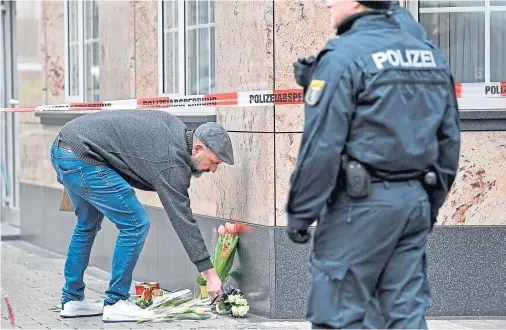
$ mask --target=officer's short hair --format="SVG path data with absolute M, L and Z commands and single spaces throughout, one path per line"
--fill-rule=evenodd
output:
M 375 0 L 369 1 L 356 0 L 358 2 L 366 7 L 373 9 L 382 10 L 386 10 L 390 9 L 391 5 L 392 5 L 392 1 L 385 1 L 381 0 L 373 1 Z

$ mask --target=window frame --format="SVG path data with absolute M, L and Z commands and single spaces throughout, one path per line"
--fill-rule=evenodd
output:
M 490 82 L 491 64 L 491 51 L 490 47 L 491 39 L 491 23 L 490 14 L 493 12 L 506 12 L 506 6 L 494 6 L 490 5 L 490 0 L 484 0 L 484 6 L 454 7 L 420 8 L 420 0 L 414 1 L 408 0 L 406 6 L 415 19 L 420 23 L 420 14 L 443 13 L 476 12 L 484 12 L 485 16 L 484 22 L 485 26 L 485 33 L 484 37 L 485 47 L 485 82 L 481 83 L 461 83 L 463 87 L 483 89 L 488 85 L 496 85 L 502 82 Z M 458 99 L 459 109 L 464 110 L 491 110 L 506 109 L 506 97 L 466 97 L 464 94 L 463 97 Z
M 68 102 L 83 102 L 84 98 L 84 86 L 82 74 L 84 70 L 84 62 L 82 56 L 84 52 L 83 49 L 84 29 L 83 4 L 81 0 L 73 0 L 78 4 L 77 17 L 78 36 L 77 37 L 79 58 L 78 59 L 80 75 L 78 81 L 78 95 L 71 95 L 71 90 L 70 81 L 71 77 L 70 60 L 70 54 L 69 47 L 71 46 L 69 41 L 70 35 L 70 18 L 69 12 L 70 8 L 69 4 L 70 0 L 64 0 L 64 39 L 65 73 L 65 100 Z
M 165 36 L 164 19 L 165 13 L 164 11 L 164 0 L 158 0 L 158 78 L 158 94 L 161 96 L 175 96 L 184 95 L 187 93 L 164 93 L 164 77 L 165 73 L 164 66 L 165 59 L 164 44 L 164 34 Z M 177 0 L 178 4 L 178 25 L 176 29 L 178 33 L 178 73 L 177 82 L 179 91 L 186 91 L 186 76 L 185 63 L 187 60 L 185 49 L 185 42 L 186 34 L 184 20 L 185 10 L 179 10 L 179 6 L 184 5 L 185 0 Z M 184 58 L 184 62 L 180 60 Z
M 187 5 L 185 0 L 176 0 L 178 5 L 178 26 L 170 30 L 177 30 L 178 34 L 178 75 L 177 77 L 178 93 L 164 93 L 164 86 L 165 70 L 164 66 L 165 56 L 164 37 L 166 32 L 164 26 L 165 13 L 164 0 L 158 0 L 158 95 L 164 97 L 178 97 L 193 96 L 187 92 L 189 89 L 188 68 L 186 64 L 188 60 L 187 38 L 189 29 L 198 29 L 198 26 L 215 27 L 215 18 L 213 23 L 209 23 L 193 25 L 188 29 L 186 17 L 187 9 Z M 180 115 L 211 116 L 216 115 L 216 107 L 203 106 L 201 107 L 195 107 L 179 109 L 174 109 L 168 108 L 167 111 L 173 114 Z M 208 12 L 212 12 L 209 7 Z M 214 51 L 217 49 L 214 46 Z M 188 112 L 191 108 L 191 113 Z
M 96 42 L 100 43 L 100 34 L 98 39 L 91 36 L 85 36 L 86 23 L 85 16 L 85 9 L 86 3 L 90 0 L 64 0 L 64 45 L 65 67 L 64 73 L 65 81 L 65 101 L 74 103 L 87 102 L 94 102 L 93 97 L 93 91 L 90 92 L 91 96 L 87 94 L 87 88 L 88 76 L 93 73 L 85 71 L 86 57 L 86 45 L 92 45 Z M 71 77 L 70 60 L 70 46 L 72 46 L 69 40 L 70 36 L 70 11 L 69 3 L 71 2 L 76 3 L 78 7 L 77 10 L 77 33 L 78 55 L 79 79 L 77 80 L 79 93 L 75 95 L 71 95 L 71 90 L 70 81 Z M 98 68 L 100 71 L 100 62 Z

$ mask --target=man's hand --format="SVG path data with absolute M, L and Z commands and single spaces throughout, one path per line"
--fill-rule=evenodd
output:
M 211 269 L 206 270 L 203 272 L 207 280 L 207 289 L 208 293 L 211 297 L 213 299 L 222 294 L 223 289 L 223 285 L 221 280 L 218 276 L 214 268 L 209 268 Z

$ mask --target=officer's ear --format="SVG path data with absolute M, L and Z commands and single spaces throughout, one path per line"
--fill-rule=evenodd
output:
M 366 11 L 371 9 L 367 7 L 357 1 L 354 1 L 352 7 L 353 10 L 358 11 Z

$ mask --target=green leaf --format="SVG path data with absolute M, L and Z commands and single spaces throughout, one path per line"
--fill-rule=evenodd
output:
M 173 307 L 174 306 L 176 307 L 181 305 L 194 299 L 192 298 L 183 298 L 178 301 L 174 302 L 174 303 Z
M 191 308 L 186 310 L 182 313 L 180 314 L 189 314 L 193 313 L 197 314 L 196 310 L 197 309 Z
M 164 302 L 160 305 L 155 307 L 155 309 L 158 308 L 169 307 L 178 306 L 191 300 L 192 300 L 192 297 L 188 296 L 183 296 L 181 297 L 170 299 Z
M 221 299 L 218 305 L 219 309 L 222 310 L 226 310 L 227 308 L 227 304 L 223 301 Z
M 199 275 L 196 279 L 196 283 L 201 286 L 205 286 L 207 283 L 206 279 L 201 275 Z
M 203 320 L 208 319 L 212 316 L 209 314 L 203 314 L 193 313 L 195 312 L 191 313 L 173 314 L 170 316 L 174 319 L 179 320 Z
M 144 323 L 151 322 L 154 320 L 151 318 L 146 318 L 142 319 L 137 320 L 136 324 L 137 323 Z
M 229 235 L 227 234 L 219 238 L 218 243 L 215 248 L 215 252 L 212 258 L 212 262 L 218 276 L 223 281 L 230 275 L 232 268 L 239 237 L 238 235 Z M 223 250 L 223 246 L 226 241 L 230 244 L 230 251 L 229 255 L 225 258 L 221 256 L 221 251 Z

